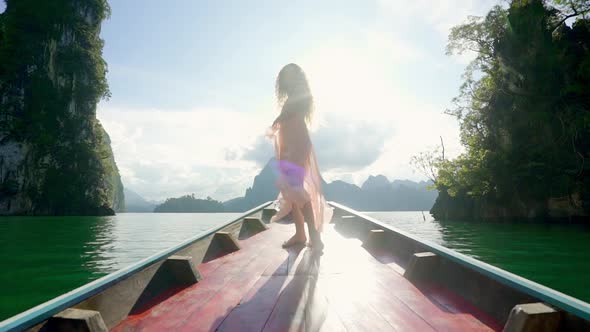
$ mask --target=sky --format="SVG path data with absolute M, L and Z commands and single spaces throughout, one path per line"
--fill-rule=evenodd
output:
M 483 15 L 497 2 L 485 0 L 417 0 L 259 1 L 128 0 L 110 2 L 113 14 L 103 23 L 101 35 L 105 42 L 103 55 L 109 67 L 108 78 L 112 97 L 99 103 L 97 115 L 110 136 L 115 157 L 125 186 L 148 199 L 157 200 L 193 193 L 198 197 L 210 196 L 221 201 L 241 196 L 273 153 L 270 143 L 264 137 L 265 130 L 278 114 L 274 93 L 274 81 L 281 67 L 291 62 L 299 64 L 307 74 L 316 103 L 316 114 L 312 128 L 312 139 L 324 178 L 329 181 L 342 180 L 360 185 L 370 175 L 382 174 L 391 179 L 424 180 L 424 176 L 414 170 L 409 163 L 411 156 L 439 145 L 443 136 L 447 156 L 456 156 L 461 150 L 457 120 L 443 113 L 458 93 L 462 72 L 473 55 L 446 56 L 445 49 L 449 28 L 465 21 L 468 15 Z

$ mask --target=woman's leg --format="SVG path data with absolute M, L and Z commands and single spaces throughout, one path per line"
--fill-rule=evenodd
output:
M 307 238 L 305 233 L 304 218 L 301 209 L 297 206 L 293 204 L 292 207 L 292 212 L 294 220 L 295 226 L 295 234 L 287 241 L 283 245 L 283 247 L 288 247 L 297 244 L 302 244 L 306 242 Z
M 309 236 L 312 249 L 315 248 L 322 252 L 324 246 L 321 238 L 321 234 L 317 231 L 315 223 L 315 218 L 312 207 L 309 201 L 304 207 L 304 212 L 306 222 L 307 220 Z
M 286 216 L 291 212 L 292 208 L 292 203 L 288 201 L 286 201 L 281 203 L 279 211 L 271 218 L 270 222 L 276 222 L 280 220 Z

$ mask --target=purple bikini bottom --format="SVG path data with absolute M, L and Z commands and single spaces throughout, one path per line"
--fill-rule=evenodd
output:
M 280 175 L 286 183 L 290 186 L 295 187 L 299 187 L 303 186 L 305 174 L 305 168 L 301 166 L 291 162 L 284 160 L 280 160 L 276 163 L 278 164 L 278 168 Z

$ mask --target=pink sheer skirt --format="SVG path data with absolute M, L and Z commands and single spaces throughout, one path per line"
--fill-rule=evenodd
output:
M 278 198 L 281 210 L 277 215 L 286 215 L 294 207 L 303 208 L 307 203 L 311 203 L 313 214 L 315 227 L 318 231 L 322 231 L 325 223 L 329 223 L 332 217 L 333 210 L 326 202 L 321 188 L 322 180 L 320 174 L 319 169 L 312 146 L 310 145 L 304 159 L 303 166 L 288 160 L 280 159 L 281 144 L 277 130 L 273 130 L 270 135 L 274 137 L 275 148 L 277 156 L 276 168 L 278 172 L 278 178 L 276 184 L 280 193 Z M 303 134 L 307 135 L 307 131 Z

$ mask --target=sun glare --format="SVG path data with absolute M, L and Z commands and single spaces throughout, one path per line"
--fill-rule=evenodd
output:
M 321 114 L 333 113 L 343 116 L 369 120 L 376 119 L 381 111 L 388 106 L 390 102 L 387 91 L 391 90 L 390 85 L 383 76 L 383 68 L 387 67 L 385 63 L 381 62 L 375 54 L 362 54 L 356 49 L 335 47 L 318 50 L 303 58 L 302 64 L 307 73 L 314 96 L 317 108 L 321 110 Z

